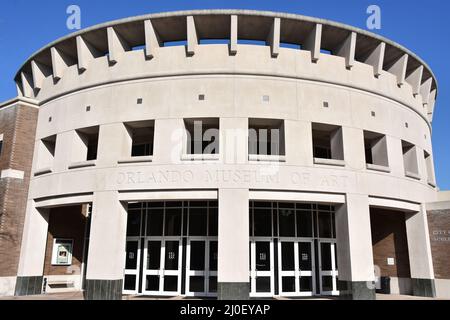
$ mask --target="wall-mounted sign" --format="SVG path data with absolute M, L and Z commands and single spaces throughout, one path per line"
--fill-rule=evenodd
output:
M 52 262 L 53 265 L 71 265 L 72 263 L 73 241 L 74 240 L 62 239 L 54 239 Z

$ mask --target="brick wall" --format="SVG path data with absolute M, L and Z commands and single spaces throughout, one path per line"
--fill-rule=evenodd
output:
M 435 210 L 427 212 L 430 237 L 430 241 L 435 277 L 438 279 L 450 279 L 450 209 L 445 210 Z
M 73 239 L 72 267 L 73 273 L 68 273 L 71 274 L 80 274 L 83 257 L 84 235 L 85 231 L 86 217 L 82 214 L 83 206 L 71 206 L 52 209 L 50 211 L 49 225 L 44 268 L 44 275 L 67 275 L 68 270 L 68 266 L 56 266 L 52 265 L 52 261 L 53 243 L 55 238 L 69 239 Z
M 7 178 L 0 179 L 0 277 L 16 276 L 19 262 L 21 242 L 25 215 L 33 153 L 38 110 L 39 109 L 27 106 L 17 105 L 17 106 L 0 109 L 0 134 L 4 135 L 2 152 L 0 156 L 0 171 L 8 169 L 12 169 L 26 172 L 23 180 Z
M 408 248 L 404 213 L 393 211 L 378 209 L 371 209 L 371 219 L 372 239 L 374 260 L 374 264 L 380 267 L 381 276 L 388 277 L 410 278 L 410 272 Z M 395 265 L 388 265 L 387 258 L 395 258 Z

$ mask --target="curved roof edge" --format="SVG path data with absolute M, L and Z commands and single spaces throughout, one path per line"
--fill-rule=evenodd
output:
M 172 11 L 135 16 L 131 17 L 114 20 L 99 24 L 71 33 L 56 40 L 39 49 L 30 56 L 20 67 L 16 73 L 15 79 L 20 75 L 20 71 L 37 55 L 63 41 L 92 31 L 127 23 L 159 18 L 178 16 L 201 15 L 245 15 L 269 17 L 274 17 L 299 20 L 331 26 L 355 32 L 376 39 L 399 49 L 411 56 L 421 63 L 430 73 L 434 80 L 437 93 L 438 91 L 438 82 L 434 73 L 427 63 L 417 55 L 405 47 L 387 38 L 369 31 L 338 22 L 330 20 L 295 14 L 282 12 L 236 9 L 203 9 L 199 10 Z

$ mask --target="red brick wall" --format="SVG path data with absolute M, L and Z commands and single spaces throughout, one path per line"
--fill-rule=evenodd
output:
M 71 270 L 75 270 L 75 274 L 80 274 L 83 257 L 84 236 L 86 219 L 82 212 L 82 206 L 72 206 L 50 209 L 49 224 L 44 270 L 44 275 L 67 275 L 68 267 L 66 266 L 54 266 L 51 264 L 52 260 L 53 243 L 55 238 L 69 239 L 73 239 L 72 267 Z
M 450 279 L 450 209 L 442 210 L 428 211 L 428 222 L 433 263 L 436 279 Z
M 374 264 L 380 268 L 381 276 L 397 277 L 406 278 L 410 278 L 410 272 L 408 248 L 404 213 L 393 211 L 378 209 L 371 209 L 371 221 L 372 237 Z M 387 263 L 387 258 L 395 258 L 395 265 L 390 267 Z
M 8 178 L 0 180 L 0 277 L 11 276 L 16 276 L 20 254 L 20 249 L 26 208 L 26 204 L 34 146 L 38 109 L 27 106 L 17 106 L 0 109 L 0 134 L 4 135 L 2 152 L 0 156 L 0 170 L 11 169 L 25 171 L 25 176 L 24 180 L 12 179 Z

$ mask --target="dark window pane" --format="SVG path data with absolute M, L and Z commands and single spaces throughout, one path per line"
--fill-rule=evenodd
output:
M 254 234 L 253 219 L 253 214 L 252 209 L 250 209 L 249 218 L 249 234 L 251 238 Z
M 319 231 L 319 237 L 322 238 L 332 238 L 332 226 L 331 213 L 327 212 L 320 212 L 318 213 Z
M 205 291 L 204 287 L 205 283 L 205 278 L 202 276 L 190 276 L 189 281 L 189 291 L 192 292 L 203 292 Z
M 182 210 L 181 208 L 179 209 L 166 209 L 165 218 L 165 236 L 180 236 L 181 234 L 182 214 Z
M 128 209 L 129 211 L 133 209 L 141 209 L 143 204 L 141 203 L 128 203 Z
M 136 276 L 134 275 L 125 275 L 124 280 L 124 290 L 128 290 L 132 291 L 136 290 Z
M 278 202 L 278 206 L 281 210 L 281 208 L 286 209 L 295 209 L 295 203 L 284 202 L 280 202 L 279 204 Z
M 311 209 L 311 204 L 299 203 L 296 204 L 296 209 L 299 210 L 306 210 L 310 211 Z
M 312 292 L 312 277 L 301 277 L 300 280 L 300 292 Z
M 192 236 L 206 236 L 207 228 L 207 208 L 190 208 L 189 213 L 189 235 Z
M 160 277 L 156 275 L 147 275 L 146 278 L 146 291 L 159 291 Z
M 282 277 L 282 291 L 285 292 L 295 292 L 295 277 Z
M 218 242 L 216 241 L 211 241 L 210 244 L 209 263 L 209 270 L 212 271 L 217 271 L 217 267 L 218 249 Z
M 128 237 L 133 236 L 140 236 L 141 218 L 141 212 L 140 210 L 138 211 L 130 211 L 128 215 L 127 230 L 127 235 Z
M 166 202 L 166 208 L 181 208 L 183 206 L 183 202 L 181 201 L 168 201 L 170 202 Z
M 208 204 L 207 201 L 190 201 L 189 204 L 190 207 L 199 207 L 206 208 Z
M 269 277 L 257 277 L 256 280 L 256 292 L 262 293 L 271 291 L 271 278 Z
M 209 208 L 209 236 L 218 236 L 218 209 L 216 208 Z
M 164 291 L 169 292 L 176 292 L 178 287 L 178 276 L 165 276 L 164 279 Z
M 300 237 L 312 237 L 312 213 L 307 211 L 298 211 L 297 214 L 297 236 Z
M 268 236 L 272 236 L 272 223 L 271 219 L 272 213 L 270 209 L 254 209 L 254 236 L 260 236 L 264 237 Z
M 150 270 L 159 270 L 161 266 L 160 261 L 161 263 L 161 241 L 150 241 L 148 242 L 147 255 L 147 269 Z
M 294 210 L 284 209 L 280 209 L 279 212 L 279 225 L 280 237 L 295 237 L 295 212 Z
M 149 202 L 148 205 L 148 207 L 155 208 L 164 208 L 164 202 Z
M 217 277 L 215 276 L 210 276 L 209 279 L 209 292 L 212 293 L 216 293 L 217 291 Z
M 205 242 L 203 241 L 191 241 L 190 244 L 190 270 L 203 271 L 205 270 Z
M 294 254 L 294 243 L 292 242 L 282 242 L 281 245 L 282 270 L 285 271 L 294 271 L 295 269 Z
M 253 202 L 253 207 L 262 208 L 272 208 L 272 203 L 270 202 Z
M 129 270 L 137 269 L 138 249 L 138 241 L 128 241 L 126 244 L 126 266 L 125 268 Z
M 163 222 L 164 210 L 162 209 L 150 209 L 148 210 L 147 219 L 147 236 L 162 236 L 163 234 Z
M 259 271 L 270 271 L 270 242 L 256 242 L 256 270 Z
M 298 243 L 299 253 L 299 264 L 300 270 L 305 271 L 312 270 L 312 264 L 311 247 L 311 243 L 300 242 Z
M 322 279 L 322 291 L 331 291 L 333 290 L 332 277 L 333 276 L 323 276 Z
M 177 241 L 166 241 L 165 244 L 166 245 L 165 250 L 165 270 L 178 270 L 179 252 L 179 242 Z
M 329 243 L 321 243 L 321 260 L 322 270 L 324 271 L 328 271 L 332 270 L 331 251 L 331 244 Z

